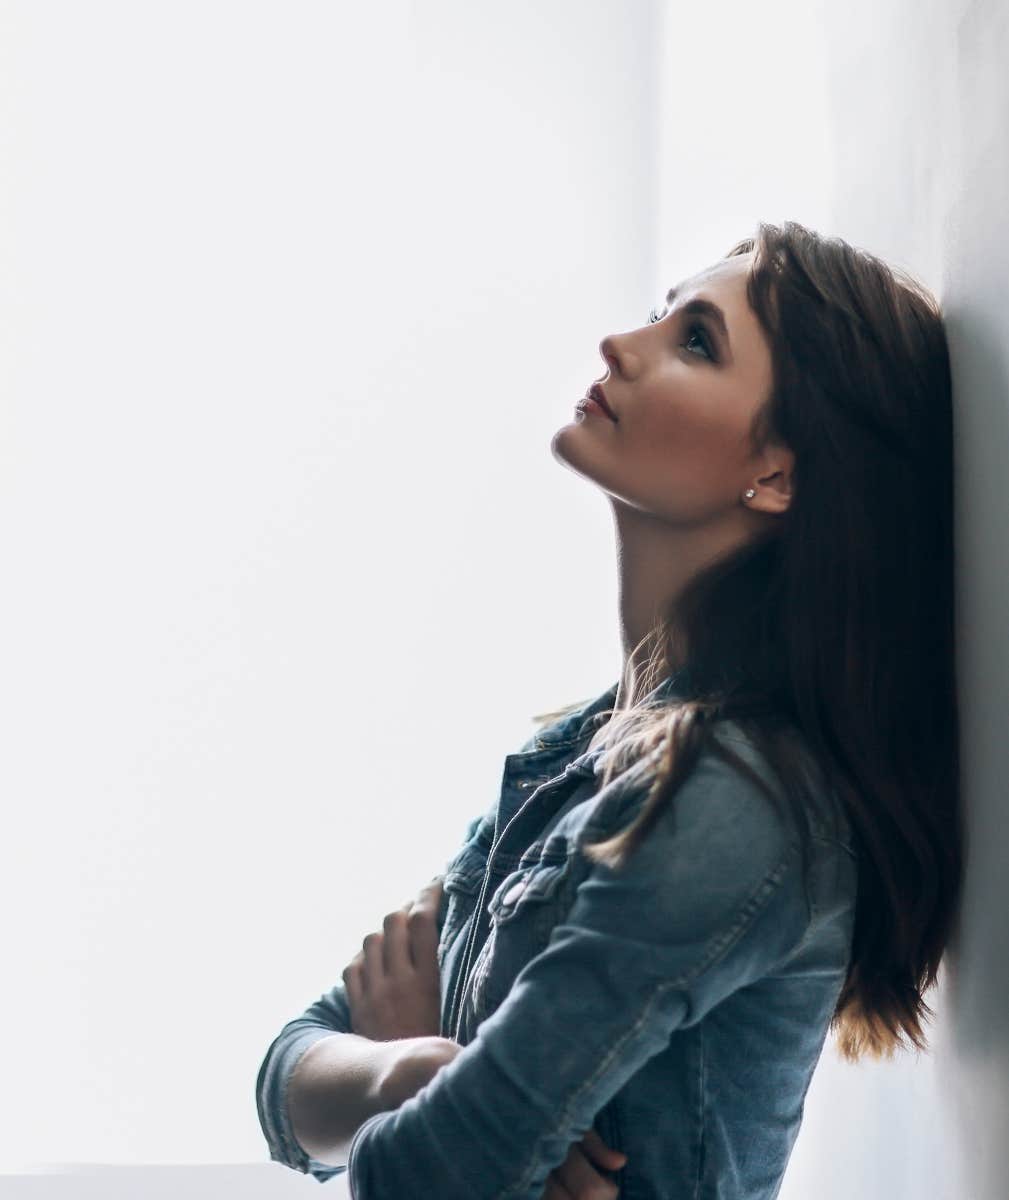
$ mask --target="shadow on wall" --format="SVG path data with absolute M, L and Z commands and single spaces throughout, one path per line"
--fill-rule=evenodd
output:
M 1005 916 L 1009 908 L 1009 828 L 1005 762 L 1009 705 L 1009 288 L 1006 275 L 990 278 L 998 260 L 1009 260 L 1000 235 L 992 232 L 992 245 L 985 244 L 981 230 L 998 230 L 997 221 L 973 224 L 971 253 L 961 245 L 957 270 L 967 282 L 944 307 L 953 370 L 956 423 L 959 690 L 962 732 L 962 776 L 967 832 L 966 876 L 956 943 L 948 969 L 947 1035 L 952 1056 L 944 1082 L 953 1092 L 969 1195 L 981 1199 L 1006 1194 L 1009 1175 L 1009 1043 L 1009 952 Z M 981 198 L 1009 197 L 1009 158 L 1000 164 L 985 162 L 969 181 Z M 999 181 L 986 178 L 996 168 L 1002 173 Z

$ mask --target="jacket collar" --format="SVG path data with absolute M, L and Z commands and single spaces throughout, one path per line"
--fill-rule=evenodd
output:
M 506 756 L 500 797 L 493 817 L 485 817 L 486 839 L 493 840 L 495 829 L 503 829 L 531 795 L 531 790 L 560 775 L 585 777 L 600 774 L 606 747 L 598 746 L 589 751 L 586 746 L 595 732 L 611 715 L 619 684 L 615 681 L 601 693 L 537 731 L 529 748 Z M 689 688 L 685 669 L 667 677 L 645 697 L 643 702 L 657 702 L 674 697 L 686 697 Z
M 535 750 L 553 749 L 587 743 L 596 730 L 610 718 L 618 689 L 618 681 L 613 683 L 597 696 L 581 704 L 573 711 L 564 715 L 537 732 Z M 656 704 L 670 698 L 685 698 L 689 692 L 688 669 L 684 668 L 667 676 L 641 700 L 643 704 Z

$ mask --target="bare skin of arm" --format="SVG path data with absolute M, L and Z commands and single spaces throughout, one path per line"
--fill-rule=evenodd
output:
M 441 891 L 440 882 L 423 888 L 417 900 L 386 916 L 382 934 L 368 934 L 361 951 L 344 971 L 353 1032 L 333 1034 L 311 1045 L 299 1061 L 288 1083 L 288 1109 L 296 1139 L 307 1153 L 326 1165 L 346 1165 L 351 1143 L 360 1126 L 374 1114 L 395 1109 L 424 1086 L 463 1049 L 458 1043 L 424 1030 L 437 1030 L 440 1007 L 436 958 L 437 930 L 435 922 Z M 617 1170 L 626 1163 L 626 1155 L 607 1146 L 593 1129 L 571 1146 L 566 1161 L 551 1173 L 542 1200 L 617 1200 L 618 1188 L 594 1168 Z
M 437 918 L 442 888 L 440 878 L 423 887 L 417 897 L 384 918 L 383 931 L 366 936 L 362 949 L 343 971 L 353 1033 L 338 1032 L 311 1045 L 299 1060 L 288 1083 L 287 1104 L 294 1135 L 306 1153 L 328 1165 L 345 1165 L 354 1134 L 367 1119 L 378 1112 L 395 1108 L 427 1082 L 444 1062 L 446 1047 L 461 1047 L 437 1036 L 440 1010 L 440 984 L 436 954 L 438 937 Z M 409 1061 L 391 1070 L 404 1057 L 405 1042 L 416 1043 Z M 407 1079 L 414 1089 L 402 1096 L 394 1088 Z
M 336 1033 L 311 1045 L 298 1062 L 288 1084 L 288 1110 L 295 1138 L 308 1154 L 328 1165 L 346 1164 L 350 1144 L 359 1127 L 370 1117 L 385 1108 L 380 1093 L 380 1085 L 391 1043 L 375 1041 L 352 1033 Z

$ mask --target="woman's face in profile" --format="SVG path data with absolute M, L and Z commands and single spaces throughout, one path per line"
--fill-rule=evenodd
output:
M 740 506 L 740 498 L 763 466 L 749 454 L 749 423 L 770 393 L 773 379 L 770 346 L 746 296 L 746 284 L 752 254 L 724 259 L 680 284 L 668 305 L 659 303 L 654 323 L 603 338 L 599 348 L 609 370 L 600 382 L 617 422 L 598 411 L 579 413 L 555 434 L 550 447 L 553 455 L 618 499 L 676 525 L 703 524 L 727 509 Z M 697 301 L 716 308 L 692 308 Z

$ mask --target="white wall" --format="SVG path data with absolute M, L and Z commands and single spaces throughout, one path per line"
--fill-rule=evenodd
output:
M 965 746 L 973 820 L 982 830 L 972 867 L 962 985 L 950 1014 L 942 991 L 931 1057 L 851 1069 L 824 1050 L 781 1197 L 985 1200 L 1002 1194 L 1006 1075 L 1000 926 L 999 736 L 1009 670 L 1002 632 L 1002 465 L 1006 450 L 1006 261 L 995 218 L 1006 209 L 1005 12 L 992 4 L 817 5 L 581 0 L 353 4 L 0 0 L 0 113 L 6 174 L 0 194 L 0 473 L 2 789 L 10 812 L 0 899 L 9 918 L 1 1019 L 7 1030 L 3 1170 L 29 1163 L 261 1163 L 266 1155 L 252 1103 L 255 1069 L 279 1026 L 336 981 L 366 931 L 432 874 L 497 791 L 502 756 L 526 735 L 529 714 L 597 691 L 615 678 L 619 661 L 610 511 L 600 495 L 550 457 L 549 440 L 603 364 L 596 347 L 604 334 L 642 322 L 665 287 L 720 256 L 759 219 L 799 219 L 907 264 L 941 292 L 949 314 L 959 401 Z
M 577 0 L 378 4 L 5 0 L 0 6 L 2 436 L 0 440 L 0 717 L 4 733 L 0 786 L 8 814 L 0 898 L 7 917 L 0 1021 L 7 1033 L 0 1115 L 4 1163 L 257 1163 L 267 1157 L 254 1106 L 255 1070 L 279 1027 L 336 982 L 364 936 L 444 865 L 469 821 L 496 797 L 503 756 L 528 735 L 530 715 L 604 689 L 619 670 L 612 529 L 604 497 L 552 458 L 549 441 L 604 366 L 597 344 L 608 331 L 644 321 L 653 296 L 656 5 Z
M 708 0 L 703 6 L 664 0 L 660 74 L 661 127 L 657 145 L 660 215 L 656 257 L 656 292 L 721 258 L 735 242 L 753 233 L 758 219 L 778 221 L 791 217 L 815 228 L 829 228 L 832 213 L 831 192 L 834 166 L 825 127 L 828 101 L 824 70 L 826 50 L 820 0 L 777 0 L 751 5 L 738 0 Z
M 681 254 L 698 266 L 722 253 L 755 216 L 775 221 L 788 216 L 851 241 L 911 270 L 935 291 L 944 305 L 953 361 L 957 432 L 960 668 L 965 796 L 971 843 L 961 945 L 953 947 L 927 1001 L 936 1014 L 929 1028 L 930 1052 L 854 1067 L 840 1060 L 830 1036 L 808 1092 L 803 1123 L 781 1191 L 781 1200 L 912 1200 L 1003 1200 L 1009 1178 L 1009 1072 L 1005 863 L 1009 854 L 1005 805 L 1005 714 L 1009 709 L 1009 643 L 1003 626 L 1009 593 L 1004 567 L 1009 513 L 1003 481 L 1009 450 L 1009 258 L 1003 229 L 1009 205 L 1009 10 L 1004 3 L 930 0 L 926 3 L 781 4 L 689 10 L 669 0 L 663 111 L 661 260 L 673 272 Z M 685 103 L 702 86 L 717 99 L 713 110 Z M 704 140 L 681 141 L 685 125 L 703 119 Z M 680 31 L 704 51 L 694 53 L 674 35 Z M 760 31 L 775 28 L 774 46 Z M 804 122 L 816 112 L 813 136 Z
M 1009 594 L 1005 565 L 1009 509 L 1004 481 L 1009 445 L 1009 263 L 1004 224 L 1009 202 L 1009 10 L 1003 2 L 897 0 L 884 7 L 858 0 L 830 9 L 827 23 L 831 137 L 835 167 L 833 231 L 913 270 L 935 290 L 944 306 L 953 364 L 956 423 L 960 692 L 969 853 L 961 932 L 929 1003 L 936 1010 L 929 1055 L 853 1072 L 825 1054 L 807 1105 L 806 1121 L 788 1175 L 797 1186 L 783 1200 L 815 1193 L 823 1199 L 928 1197 L 932 1200 L 1004 1200 L 1009 1184 L 1009 945 L 1005 934 L 1007 836 L 1005 715 L 1009 708 L 1009 645 L 1005 625 Z

